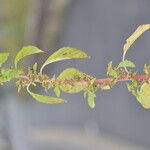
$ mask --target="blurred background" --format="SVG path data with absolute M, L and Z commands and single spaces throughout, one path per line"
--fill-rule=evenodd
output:
M 78 48 L 83 50 L 92 56 L 90 60 L 72 60 L 60 62 L 52 64 L 45 68 L 45 72 L 50 75 L 56 74 L 57 75 L 67 67 L 75 67 L 98 78 L 106 76 L 106 70 L 107 64 L 111 59 L 116 65 L 121 59 L 123 45 L 128 36 L 141 24 L 150 23 L 150 0 L 56 0 L 0 0 L 0 50 L 11 52 L 14 56 L 21 47 L 30 44 L 37 46 L 47 53 L 36 57 L 30 56 L 24 60 L 24 69 L 27 65 L 31 65 L 35 62 L 42 64 L 47 57 L 60 47 L 69 46 Z M 0 88 L 0 149 L 3 150 L 101 150 L 108 150 L 112 149 L 117 150 L 150 150 L 150 110 L 145 110 L 127 90 L 125 84 L 120 83 L 109 91 L 101 91 L 97 92 L 96 107 L 92 110 L 88 107 L 87 102 L 83 97 L 83 93 L 73 95 L 65 94 L 61 96 L 69 102 L 65 104 L 55 105 L 48 105 L 39 103 L 34 100 L 23 92 L 17 95 L 17 90 L 13 83 Z M 150 54 L 150 33 L 148 32 L 143 35 L 130 50 L 127 57 L 136 63 L 141 72 L 143 67 L 144 63 L 148 63 Z M 13 59 L 10 57 L 10 65 Z M 39 89 L 39 92 L 44 92 Z

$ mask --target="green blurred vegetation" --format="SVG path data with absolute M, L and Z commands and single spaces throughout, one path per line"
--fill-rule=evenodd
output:
M 0 49 L 3 50 L 15 50 L 21 47 L 23 43 L 24 38 L 25 26 L 27 12 L 28 8 L 28 4 L 29 0 L 0 0 L 0 37 Z

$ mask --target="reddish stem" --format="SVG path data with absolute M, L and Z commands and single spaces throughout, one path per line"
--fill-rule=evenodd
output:
M 120 76 L 116 78 L 111 77 L 107 78 L 100 78 L 96 79 L 96 83 L 99 84 L 105 84 L 105 85 L 109 84 L 107 85 L 111 84 L 112 81 L 116 80 L 117 82 L 120 81 L 129 81 L 133 79 L 136 80 L 146 80 L 150 79 L 150 76 L 144 75 L 137 75 L 133 76 L 127 75 L 123 75 L 125 76 Z M 75 82 L 82 84 L 87 84 L 87 81 L 83 80 L 80 80 Z M 30 82 L 30 80 L 28 76 L 20 76 L 20 78 L 22 78 Z M 50 77 L 49 79 L 43 80 L 45 82 L 51 82 L 51 81 Z M 65 81 L 61 81 L 61 83 L 67 83 L 70 81 L 68 80 L 63 80 Z M 40 79 L 36 79 L 35 82 L 37 82 L 41 83 L 42 82 L 38 80 Z
M 134 79 L 137 80 L 146 80 L 150 79 L 150 76 L 144 75 L 136 75 L 134 76 L 130 76 L 118 77 L 117 81 L 126 81 Z M 100 78 L 96 80 L 98 84 L 99 83 L 110 82 L 115 79 L 113 78 Z

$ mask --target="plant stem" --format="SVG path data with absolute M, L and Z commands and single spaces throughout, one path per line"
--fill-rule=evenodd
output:
M 146 80 L 150 79 L 150 76 L 144 75 L 134 75 L 136 76 L 131 76 L 117 77 L 117 79 L 116 77 L 117 81 L 129 81 L 134 79 L 135 80 Z M 99 83 L 109 82 L 115 79 L 115 78 L 98 78 L 100 79 L 96 79 L 96 82 Z
M 117 82 L 124 81 L 139 80 L 146 80 L 150 79 L 150 76 L 144 75 L 138 75 L 132 76 L 134 75 L 130 76 L 132 75 L 126 75 L 124 76 L 120 76 L 116 78 L 111 77 L 105 78 L 100 78 L 96 79 L 96 83 L 99 84 L 107 84 L 105 85 L 109 84 L 108 85 L 113 81 L 115 80 Z M 43 79 L 43 81 L 39 81 L 37 78 L 34 82 L 39 83 L 45 82 L 50 83 L 52 79 L 50 78 L 48 79 Z M 28 76 L 24 75 L 20 76 L 19 75 L 19 79 L 23 79 L 27 81 L 30 81 L 31 80 Z M 76 80 L 78 81 L 74 81 L 72 82 L 80 83 L 84 84 L 85 82 L 85 84 L 89 81 L 85 80 Z M 69 83 L 69 80 L 65 80 L 61 81 L 57 81 L 64 84 L 65 83 Z

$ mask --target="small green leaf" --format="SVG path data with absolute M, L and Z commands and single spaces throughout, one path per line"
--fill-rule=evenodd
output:
M 150 76 L 150 65 L 146 65 L 145 63 L 144 67 L 144 71 L 146 75 Z
M 20 60 L 26 56 L 34 54 L 44 52 L 38 48 L 34 46 L 25 46 L 27 47 L 23 47 L 17 54 L 15 58 L 15 59 L 14 63 L 16 68 L 17 68 L 17 65 Z
M 61 48 L 50 56 L 45 62 L 41 68 L 41 71 L 40 72 L 42 73 L 43 68 L 47 65 L 51 63 L 64 60 L 71 59 L 85 58 L 89 58 L 89 56 L 84 52 L 78 49 L 70 47 L 64 47 L 62 48 Z
M 58 86 L 57 85 L 54 89 L 54 93 L 55 93 L 57 97 L 60 97 L 60 90 Z
M 116 70 L 111 70 L 108 75 L 112 76 L 113 77 L 117 77 L 118 75 Z
M 111 60 L 108 64 L 107 71 L 107 75 L 114 77 L 117 77 L 118 75 L 117 70 L 115 70 L 112 66 L 112 62 Z
M 78 70 L 74 68 L 69 68 L 65 70 L 59 75 L 59 77 L 57 79 L 65 82 L 66 80 L 66 83 L 63 83 L 59 86 L 61 90 L 67 93 L 76 93 L 82 91 L 86 86 L 87 88 L 87 84 L 82 83 L 78 82 L 73 82 L 74 80 L 78 81 L 76 80 L 80 80 L 85 77 L 87 76 L 82 72 L 81 72 Z
M 150 84 L 149 83 L 145 83 L 141 86 L 140 91 L 137 92 L 137 96 L 136 97 L 137 99 L 141 104 L 144 108 L 149 109 L 150 107 Z
M 87 94 L 88 98 L 88 105 L 92 108 L 96 107 L 95 106 L 95 97 L 96 97 L 95 93 L 94 93 L 90 91 L 89 90 Z
M 0 66 L 5 62 L 7 61 L 9 54 L 10 53 L 0 53 Z
M 34 63 L 33 67 L 33 71 L 36 72 L 37 70 L 37 63 Z
M 127 67 L 134 68 L 135 66 L 135 65 L 132 61 L 128 60 L 123 60 L 125 61 L 120 62 L 118 66 L 118 68 L 123 67 Z
M 0 82 L 5 82 L 9 81 L 14 78 L 15 78 L 21 74 L 22 72 L 20 70 L 16 69 L 2 68 L 1 69 Z
M 128 91 L 130 92 L 135 96 L 137 96 L 137 90 L 140 85 L 140 81 L 136 80 L 131 80 L 133 81 L 129 84 L 128 82 L 127 85 Z
M 40 102 L 50 104 L 57 104 L 65 102 L 65 100 L 59 98 L 44 96 L 45 95 L 40 95 L 36 93 L 34 93 L 29 90 L 29 85 L 27 88 L 28 93 L 35 99 Z

